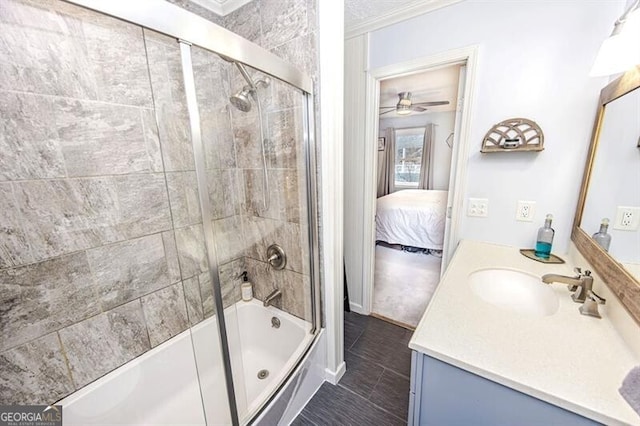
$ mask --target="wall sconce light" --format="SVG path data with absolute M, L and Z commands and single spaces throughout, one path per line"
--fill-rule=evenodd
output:
M 640 64 L 640 0 L 636 0 L 634 4 L 615 22 L 613 30 L 609 38 L 605 39 L 599 50 L 598 54 L 590 72 L 590 76 L 604 76 L 623 72 L 639 64 Z

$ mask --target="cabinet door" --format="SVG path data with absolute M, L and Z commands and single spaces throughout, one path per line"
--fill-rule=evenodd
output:
M 551 425 L 574 426 L 601 425 L 599 423 L 468 372 L 443 362 L 414 351 L 412 362 L 412 381 L 417 381 L 412 385 L 413 411 L 410 415 L 410 424 L 423 426 L 460 425 L 489 426 L 529 426 Z

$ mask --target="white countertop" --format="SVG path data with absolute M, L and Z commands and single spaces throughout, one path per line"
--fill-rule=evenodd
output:
M 620 424 L 640 425 L 640 418 L 619 394 L 618 389 L 627 373 L 640 362 L 608 319 L 606 309 L 600 308 L 602 319 L 581 315 L 578 311 L 580 305 L 572 301 L 566 285 L 558 283 L 551 284 L 559 299 L 560 305 L 557 313 L 544 317 L 531 316 L 499 308 L 482 300 L 472 292 L 467 283 L 467 276 L 475 270 L 494 267 L 519 270 L 539 276 L 549 273 L 573 275 L 573 264 L 550 265 L 528 259 L 521 255 L 516 248 L 472 241 L 462 241 L 416 330 L 409 344 L 410 348 L 478 375 L 573 412 L 609 425 Z M 596 292 L 603 283 L 595 281 L 594 288 Z

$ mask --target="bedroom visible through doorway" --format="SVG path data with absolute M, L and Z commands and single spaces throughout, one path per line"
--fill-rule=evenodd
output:
M 447 208 L 450 199 L 449 188 L 453 173 L 451 165 L 454 152 L 456 125 L 460 118 L 461 72 L 466 65 L 459 63 L 401 76 L 380 80 L 377 174 L 377 193 L 375 221 L 376 232 L 375 262 L 371 313 L 376 316 L 407 328 L 414 328 L 418 323 L 439 283 L 447 222 Z

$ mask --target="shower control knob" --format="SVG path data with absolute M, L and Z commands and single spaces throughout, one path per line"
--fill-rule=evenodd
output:
M 269 246 L 267 250 L 267 261 L 274 269 L 279 270 L 284 269 L 286 265 L 286 255 L 281 247 L 276 244 L 272 244 L 274 245 Z

